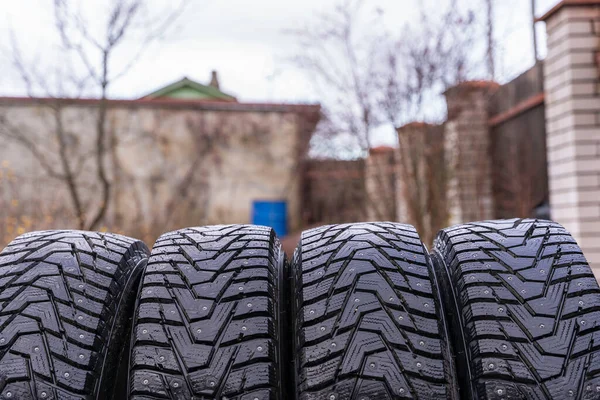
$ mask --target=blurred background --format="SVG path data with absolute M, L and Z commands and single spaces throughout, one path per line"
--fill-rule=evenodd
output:
M 150 245 L 160 233 L 192 225 L 250 223 L 274 226 L 290 252 L 302 229 L 322 224 L 375 220 L 401 221 L 415 225 L 429 246 L 440 228 L 468 221 L 496 218 L 534 217 L 555 219 L 571 230 L 592 264 L 600 267 L 600 9 L 600 0 L 375 0 L 287 1 L 121 0 L 99 1 L 63 0 L 24 0 L 2 4 L 0 21 L 0 246 L 29 230 L 69 228 L 110 231 L 143 238 Z

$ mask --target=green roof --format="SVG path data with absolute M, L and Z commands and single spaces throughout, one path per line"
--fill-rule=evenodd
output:
M 237 101 L 236 98 L 221 91 L 215 87 L 201 84 L 185 77 L 184 78 L 155 91 L 141 98 L 144 99 L 163 99 L 167 98 L 193 100 L 206 100 Z

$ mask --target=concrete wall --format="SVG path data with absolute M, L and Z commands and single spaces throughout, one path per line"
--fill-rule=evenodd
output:
M 545 69 L 547 147 L 551 211 L 553 219 L 562 224 L 573 234 L 596 273 L 600 276 L 600 73 L 599 65 L 600 43 L 600 1 L 590 1 L 582 2 L 572 1 L 562 3 L 541 19 L 546 21 L 548 40 L 548 52 Z
M 318 118 L 318 107 L 246 107 L 242 104 L 227 106 L 202 108 L 192 103 L 162 104 L 116 102 L 111 104 L 108 118 L 112 140 L 107 142 L 108 152 L 106 160 L 114 188 L 110 210 L 104 223 L 107 228 L 141 236 L 155 236 L 161 232 L 186 226 L 206 224 L 250 223 L 253 200 L 284 200 L 288 202 L 288 223 L 291 230 L 299 229 L 301 222 L 300 174 L 298 160 Z M 1 136 L 0 157 L 17 176 L 18 191 L 3 185 L 0 190 L 0 198 L 15 199 L 29 212 L 44 206 L 56 214 L 56 206 L 67 213 L 72 209 L 63 181 L 49 178 L 37 157 L 18 143 Z M 95 178 L 94 147 L 96 104 L 76 103 L 63 106 L 62 120 L 72 144 L 68 150 L 78 173 L 77 182 L 89 210 L 97 207 L 99 187 Z M 17 103 L 0 101 L 0 113 L 12 128 L 35 141 L 35 148 L 47 156 L 49 164 L 59 172 L 53 114 L 46 105 L 33 102 Z M 72 215 L 63 219 L 62 224 L 73 224 Z

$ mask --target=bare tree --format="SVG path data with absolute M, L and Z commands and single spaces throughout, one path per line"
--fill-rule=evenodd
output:
M 421 6 L 418 26 L 407 25 L 400 36 L 387 46 L 387 51 L 383 60 L 382 85 L 380 104 L 385 120 L 397 127 L 418 120 L 430 120 L 439 121 L 443 119 L 445 113 L 435 109 L 435 98 L 446 89 L 470 78 L 476 68 L 476 60 L 471 51 L 477 38 L 476 14 L 471 8 L 459 6 L 458 1 L 452 0 L 447 8 L 435 13 Z
M 149 45 L 163 36 L 182 12 L 188 0 L 182 0 L 166 9 L 151 13 L 145 0 L 112 0 L 107 3 L 106 17 L 97 30 L 93 28 L 97 19 L 87 17 L 76 2 L 67 0 L 53 0 L 56 31 L 60 40 L 61 64 L 45 71 L 34 61 L 28 61 L 22 56 L 14 31 L 12 35 L 11 48 L 7 55 L 27 88 L 28 97 L 45 97 L 37 104 L 49 120 L 46 126 L 55 140 L 49 143 L 40 139 L 40 132 L 34 132 L 19 121 L 9 107 L 4 107 L 0 116 L 0 135 L 19 145 L 37 159 L 46 175 L 62 184 L 67 190 L 79 228 L 92 230 L 98 228 L 106 216 L 112 196 L 112 184 L 110 175 L 109 154 L 112 138 L 107 126 L 109 106 L 108 97 L 112 84 L 129 72 Z M 65 120 L 73 112 L 70 101 L 65 98 L 78 98 L 87 93 L 97 96 L 93 113 L 94 136 L 91 152 L 76 145 L 77 135 L 67 130 Z M 115 65 L 115 52 L 133 42 L 135 50 L 127 63 Z M 94 160 L 93 175 L 83 176 L 81 171 L 93 168 L 84 168 L 90 158 Z
M 300 45 L 299 54 L 295 61 L 311 78 L 323 99 L 327 125 L 322 125 L 314 142 L 325 142 L 324 137 L 349 136 L 354 138 L 363 155 L 368 154 L 378 127 L 384 124 L 397 127 L 418 119 L 442 120 L 444 114 L 440 100 L 435 98 L 445 89 L 469 78 L 473 71 L 472 45 L 476 38 L 475 13 L 472 9 L 459 5 L 457 0 L 451 1 L 447 8 L 437 12 L 421 7 L 419 26 L 408 25 L 395 35 L 386 31 L 382 19 L 384 15 L 383 10 L 369 10 L 365 2 L 358 0 L 346 0 L 338 4 L 331 13 L 322 15 L 307 28 L 293 32 L 298 36 Z M 389 200 L 389 182 L 396 179 L 388 163 L 372 162 L 370 170 L 371 187 L 365 197 L 368 204 L 377 204 L 373 209 L 374 217 L 387 219 L 396 214 L 395 210 L 380 210 L 384 202 L 387 208 L 395 208 L 395 202 Z M 424 219 L 423 213 L 436 207 L 432 206 L 423 211 L 415 209 L 409 214 Z M 444 198 L 436 193 L 431 196 L 443 207 Z M 406 147 L 406 155 L 421 154 Z M 418 174 L 412 178 L 425 176 L 417 170 L 404 169 Z M 417 180 L 424 192 L 428 190 L 421 180 Z M 412 141 L 400 145 L 409 146 Z M 346 150 L 338 150 L 338 156 Z
M 373 130 L 380 122 L 376 110 L 378 101 L 377 92 L 379 75 L 377 71 L 382 31 L 365 32 L 360 30 L 361 25 L 379 26 L 380 14 L 365 16 L 364 0 L 345 0 L 335 6 L 332 12 L 319 15 L 305 28 L 291 31 L 298 39 L 300 49 L 293 61 L 309 76 L 326 105 L 324 112 L 326 124 L 322 124 L 319 134 L 327 136 L 343 133 L 353 137 L 358 148 L 365 153 L 371 146 Z

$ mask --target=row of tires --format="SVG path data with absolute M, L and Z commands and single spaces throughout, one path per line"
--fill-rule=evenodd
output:
M 473 223 L 441 230 L 430 254 L 412 226 L 394 223 L 368 223 L 326 226 L 305 231 L 289 264 L 272 229 L 245 225 L 190 228 L 165 234 L 156 241 L 151 253 L 142 242 L 119 235 L 77 231 L 45 231 L 21 235 L 0 253 L 0 398 L 5 399 L 236 399 L 244 400 L 443 399 L 600 399 L 600 290 L 591 270 L 573 238 L 557 223 L 533 220 L 510 220 Z

